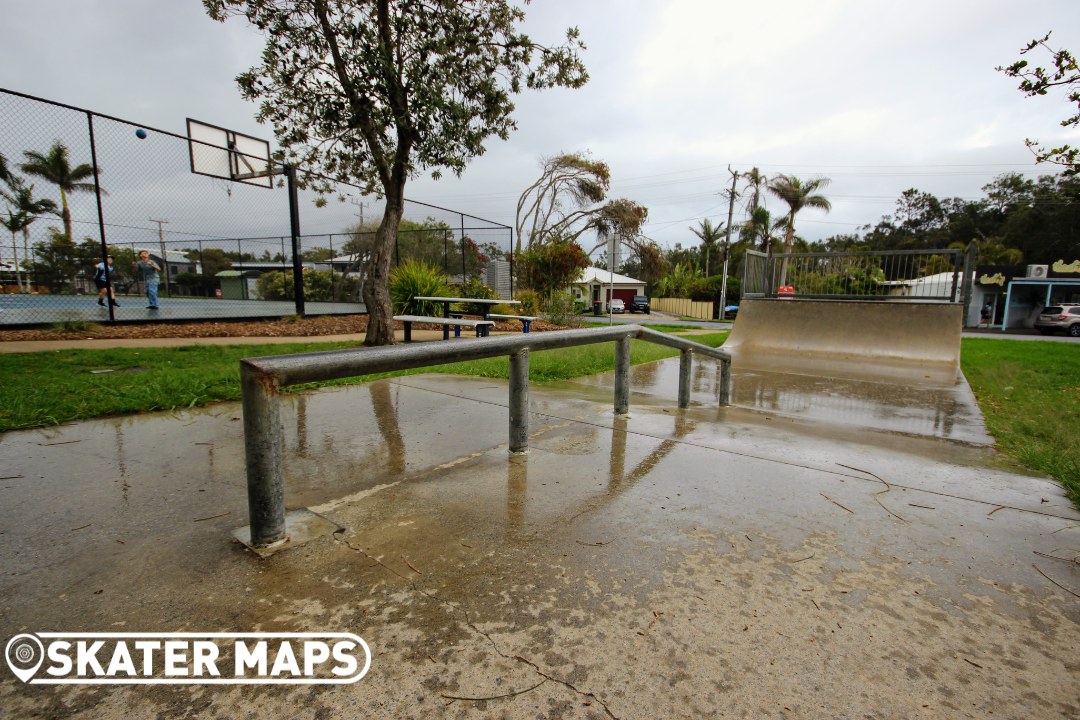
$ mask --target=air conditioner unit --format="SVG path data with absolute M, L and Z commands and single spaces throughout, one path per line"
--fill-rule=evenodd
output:
M 1028 265 L 1026 275 L 1027 278 L 1046 278 L 1048 274 L 1048 265 Z

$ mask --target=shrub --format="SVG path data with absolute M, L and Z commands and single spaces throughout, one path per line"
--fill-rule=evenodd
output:
M 422 261 L 415 261 L 410 259 L 400 264 L 390 272 L 390 295 L 395 313 L 402 313 L 437 316 L 442 314 L 442 304 L 428 301 L 419 302 L 412 299 L 418 296 L 447 296 L 450 291 L 445 274 L 439 269 Z
M 345 278 L 331 270 L 306 270 L 302 272 L 305 301 L 320 302 L 328 302 L 345 297 L 355 297 L 358 279 L 354 277 Z M 262 299 L 271 300 L 294 300 L 293 274 L 291 270 L 269 272 L 259 277 L 256 282 L 257 292 Z
M 292 278 L 286 277 L 286 273 L 279 271 L 274 271 L 263 274 L 257 278 L 256 287 L 260 298 L 267 300 L 292 300 L 294 296 Z
M 577 280 L 583 270 L 589 266 L 589 259 L 586 253 L 576 242 L 560 238 L 556 238 L 546 243 L 529 249 L 522 253 L 519 262 L 519 273 L 524 285 L 545 295 L 562 290 Z
M 557 325 L 567 325 L 574 326 L 580 322 L 575 311 L 575 298 L 571 293 L 563 291 L 557 291 L 549 294 L 545 299 L 543 307 L 543 315 L 550 322 Z
M 541 297 L 537 292 L 531 289 L 526 288 L 518 290 L 516 299 L 520 302 L 519 308 L 522 315 L 535 316 L 539 315 L 541 307 Z
M 479 277 L 471 277 L 456 288 L 459 297 L 484 299 L 495 299 L 497 296 L 494 290 L 488 286 Z
M 497 295 L 494 290 L 477 277 L 471 277 L 460 285 L 456 286 L 453 292 L 459 297 L 467 298 L 490 299 L 496 299 Z M 465 307 L 454 307 L 456 309 L 469 314 L 484 314 L 484 309 L 480 305 L 472 304 L 457 304 Z

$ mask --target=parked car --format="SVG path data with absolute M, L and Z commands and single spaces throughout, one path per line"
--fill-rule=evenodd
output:
M 1060 331 L 1072 337 L 1080 337 L 1080 304 L 1047 305 L 1035 320 L 1034 327 L 1045 336 Z
M 635 295 L 632 299 L 628 308 L 630 313 L 642 312 L 646 314 L 651 314 L 651 309 L 648 297 L 641 295 Z
M 625 304 L 623 300 L 618 298 L 610 300 L 609 307 L 611 314 L 620 314 L 625 312 Z
M 724 319 L 736 319 L 739 307 L 736 303 L 736 305 L 729 305 L 724 308 Z

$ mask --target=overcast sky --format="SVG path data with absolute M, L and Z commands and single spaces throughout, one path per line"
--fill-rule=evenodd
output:
M 1058 123 L 1074 111 L 1060 94 L 1026 100 L 995 66 L 1012 63 L 1024 43 L 1053 29 L 1052 44 L 1080 51 L 1080 0 L 908 0 L 827 0 L 754 3 L 707 0 L 537 0 L 527 8 L 529 33 L 540 42 L 557 42 L 568 25 L 580 26 L 591 81 L 582 89 L 526 93 L 517 99 L 519 129 L 506 143 L 495 138 L 461 178 L 419 179 L 408 185 L 406 196 L 511 225 L 517 196 L 538 175 L 541 156 L 585 150 L 611 164 L 614 196 L 633 199 L 651 210 L 645 233 L 664 245 L 697 243 L 688 228 L 703 219 L 726 220 L 727 204 L 719 194 L 729 183 L 728 168 L 831 178 L 832 213 L 804 210 L 797 223 L 799 235 L 812 240 L 855 230 L 891 211 L 901 191 L 913 187 L 944 197 L 979 198 L 980 188 L 1005 171 L 1035 176 L 1053 172 L 1052 166 L 1035 167 L 1023 139 L 1033 136 L 1049 144 L 1080 141 L 1080 131 L 1065 132 Z M 196 0 L 67 0 L 0 0 L 0 86 L 183 134 L 188 116 L 268 139 L 273 133 L 254 122 L 255 106 L 240 99 L 233 77 L 257 62 L 263 39 L 238 19 L 221 24 L 209 20 Z M 784 205 L 770 199 L 770 209 L 779 215 Z

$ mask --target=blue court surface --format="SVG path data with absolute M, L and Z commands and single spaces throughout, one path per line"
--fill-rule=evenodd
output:
M 149 310 L 144 295 L 117 295 L 119 306 L 114 308 L 114 318 L 119 321 L 223 319 L 228 318 L 280 317 L 296 314 L 295 304 L 291 301 L 235 300 L 195 297 L 159 297 L 159 310 Z M 47 324 L 69 321 L 109 322 L 108 308 L 98 305 L 96 295 L 42 295 L 8 294 L 0 296 L 0 326 L 9 325 Z M 363 303 L 306 302 L 305 313 L 309 315 L 364 313 L 366 309 Z

